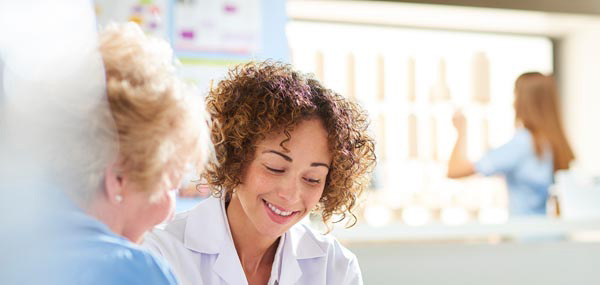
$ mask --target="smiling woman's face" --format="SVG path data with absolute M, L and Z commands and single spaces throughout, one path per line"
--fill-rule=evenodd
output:
M 309 213 L 317 204 L 323 192 L 332 157 L 328 147 L 327 133 L 319 119 L 311 119 L 299 123 L 290 134 L 292 139 L 283 145 L 290 151 L 281 148 L 280 143 L 287 138 L 283 132 L 268 137 L 257 144 L 253 161 L 248 165 L 241 183 L 237 188 L 236 194 L 244 214 L 260 234 L 275 238 L 280 236 Z

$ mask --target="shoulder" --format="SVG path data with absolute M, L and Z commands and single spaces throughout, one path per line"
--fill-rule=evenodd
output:
M 303 224 L 298 224 L 290 229 L 290 237 L 297 253 L 297 259 L 304 259 L 306 264 L 320 268 L 318 271 L 325 270 L 326 284 L 362 284 L 362 274 L 356 256 L 339 242 L 336 238 L 329 234 L 325 235 L 314 230 L 307 225 Z
M 125 248 L 131 253 L 131 260 L 124 258 L 119 258 L 114 261 L 116 266 L 129 267 L 129 272 L 125 273 L 128 277 L 132 279 L 129 284 L 133 284 L 138 281 L 141 284 L 176 284 L 173 274 L 167 264 L 161 259 L 149 252 L 136 245 L 133 244 Z
M 169 248 L 175 245 L 183 243 L 187 221 L 190 215 L 190 210 L 178 214 L 169 222 L 158 226 L 145 234 L 142 246 L 159 255 L 164 256 L 164 249 Z
M 161 260 L 135 244 L 110 238 L 98 241 L 94 244 L 87 244 L 76 253 L 73 260 L 80 269 L 73 278 L 82 284 L 177 284 L 174 275 L 166 264 Z
M 68 222 L 56 244 L 61 250 L 61 259 L 67 263 L 66 272 L 61 272 L 65 279 L 65 284 L 177 284 L 171 271 L 161 260 L 139 246 L 122 237 L 115 234 L 104 224 L 92 217 L 78 210 L 70 210 L 60 215 Z
M 145 236 L 144 240 L 150 239 L 170 237 L 183 242 L 183 240 L 188 220 L 193 220 L 197 216 L 201 217 L 204 216 L 208 216 L 208 212 L 214 212 L 214 208 L 218 207 L 218 200 L 212 198 L 200 201 L 199 200 L 198 204 L 189 210 L 178 213 L 169 221 L 157 226 Z
M 484 160 L 489 160 L 500 165 L 508 164 L 512 165 L 518 160 L 530 156 L 534 152 L 533 139 L 532 134 L 525 128 L 517 128 L 509 141 L 499 147 L 492 150 L 484 157 Z
M 157 226 L 151 231 L 146 235 L 145 239 L 149 237 L 155 236 L 159 236 L 168 234 L 170 236 L 179 240 L 183 240 L 183 232 L 184 234 L 186 224 L 192 210 L 178 213 L 173 217 L 173 219 L 166 223 Z
M 290 233 L 296 240 L 298 247 L 309 247 L 310 243 L 320 248 L 323 255 L 327 256 L 329 260 L 333 261 L 339 265 L 350 264 L 356 260 L 356 256 L 349 250 L 345 247 L 334 237 L 330 234 L 323 234 L 316 231 L 307 225 L 299 223 L 290 229 Z
M 211 242 L 210 240 L 221 236 L 224 227 L 221 215 L 221 204 L 220 199 L 210 198 L 200 202 L 190 210 L 176 214 L 172 220 L 156 227 L 144 236 L 143 246 L 155 253 L 164 256 L 178 252 L 181 250 L 184 243 L 188 246 L 202 246 Z
M 517 128 L 513 137 L 511 141 L 515 144 L 525 147 L 531 147 L 533 143 L 533 137 L 531 133 L 528 129 L 524 128 Z

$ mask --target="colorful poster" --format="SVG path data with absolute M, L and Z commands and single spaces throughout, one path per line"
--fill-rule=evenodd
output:
M 112 21 L 117 22 L 124 22 L 129 21 L 137 23 L 147 33 L 164 39 L 168 39 L 168 0 L 123 0 L 119 1 L 113 0 L 94 0 L 95 8 L 99 26 L 104 26 Z
M 173 44 L 175 49 L 179 51 L 192 52 L 226 53 L 244 55 L 250 55 L 257 52 L 260 47 L 260 25 L 261 21 L 260 14 L 260 0 L 209 0 L 205 1 L 195 0 L 179 0 L 175 3 L 173 19 Z

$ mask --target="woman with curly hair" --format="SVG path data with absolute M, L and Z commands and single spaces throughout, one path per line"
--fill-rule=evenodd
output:
M 308 226 L 299 222 L 311 212 L 319 212 L 327 224 L 334 214 L 356 220 L 352 212 L 359 196 L 368 185 L 368 177 L 375 163 L 374 142 L 367 133 L 368 119 L 366 113 L 355 104 L 323 86 L 319 82 L 291 69 L 288 65 L 271 62 L 245 64 L 230 71 L 229 76 L 210 92 L 207 98 L 207 108 L 212 118 L 211 137 L 215 147 L 217 161 L 209 165 L 204 177 L 213 191 L 213 196 L 189 211 L 179 215 L 163 229 L 157 229 L 146 236 L 145 245 L 167 259 L 173 267 L 177 277 L 185 284 L 362 284 L 362 277 L 356 257 L 332 237 L 313 232 Z

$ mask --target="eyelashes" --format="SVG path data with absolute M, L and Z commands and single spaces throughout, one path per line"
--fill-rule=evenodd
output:
M 304 180 L 312 184 L 319 184 L 321 181 L 321 179 L 316 179 L 304 178 Z
M 270 167 L 265 165 L 265 168 L 272 172 L 277 173 L 283 173 L 284 171 L 283 169 L 279 169 L 273 168 Z
M 285 169 L 281 169 L 270 167 L 266 165 L 263 166 L 269 171 L 276 174 L 281 174 L 285 172 Z M 321 179 L 315 179 L 303 177 L 304 178 L 302 179 L 311 184 L 317 185 L 321 183 Z

